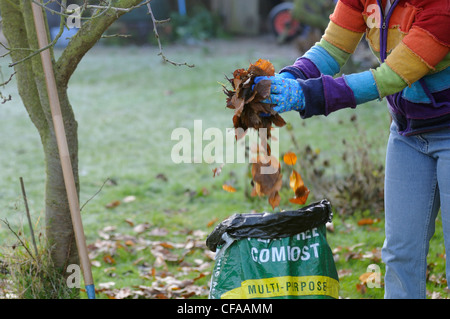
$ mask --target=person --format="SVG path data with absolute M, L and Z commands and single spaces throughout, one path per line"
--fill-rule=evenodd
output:
M 440 208 L 441 214 L 446 256 L 450 256 L 450 71 L 448 67 L 450 63 L 450 0 L 339 0 L 332 14 L 328 26 L 321 39 L 291 65 L 285 67 L 273 77 L 268 77 L 271 81 L 271 97 L 264 102 L 275 104 L 274 109 L 278 112 L 297 111 L 303 119 L 318 115 L 327 115 L 344 108 L 355 108 L 359 105 L 372 100 L 386 98 L 392 119 L 386 155 L 385 180 L 385 240 L 382 250 L 382 259 L 386 266 L 385 279 L 385 298 L 426 298 L 426 276 L 429 242 L 435 231 L 435 221 Z M 367 42 L 381 63 L 378 67 L 358 73 L 334 77 L 352 54 L 365 33 Z M 446 269 L 447 282 L 450 282 L 450 264 Z M 257 77 L 256 82 L 264 78 Z

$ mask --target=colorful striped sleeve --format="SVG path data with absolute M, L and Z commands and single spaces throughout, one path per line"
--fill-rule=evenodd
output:
M 394 48 L 382 65 L 373 72 L 375 78 L 378 85 L 381 97 L 387 96 L 394 93 L 398 92 L 407 86 L 411 85 L 428 74 L 439 71 L 449 66 L 448 59 L 450 40 L 450 32 L 448 32 L 448 26 L 450 22 L 450 1 L 446 0 L 444 1 L 423 1 L 420 3 L 421 8 L 416 15 L 411 27 L 403 38 L 399 45 Z
M 330 17 L 330 21 L 320 42 L 317 43 L 291 66 L 284 68 L 280 72 L 288 72 L 292 74 L 297 78 L 303 79 L 319 77 L 321 74 L 334 75 L 338 73 L 349 57 L 355 50 L 363 35 L 365 30 L 365 23 L 361 13 L 354 8 L 346 4 L 341 0 L 337 4 L 333 13 Z

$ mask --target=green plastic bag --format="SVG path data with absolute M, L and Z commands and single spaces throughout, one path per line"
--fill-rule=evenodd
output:
M 326 239 L 326 222 L 331 221 L 332 213 L 330 204 L 326 199 L 298 210 L 269 214 L 236 214 L 219 224 L 208 237 L 207 244 L 212 251 L 216 251 L 216 261 L 211 281 L 210 299 L 297 298 L 312 298 L 316 299 L 339 298 L 339 281 L 332 253 Z

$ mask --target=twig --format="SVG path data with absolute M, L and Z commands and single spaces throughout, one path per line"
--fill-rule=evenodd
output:
M 25 205 L 26 212 L 31 234 L 33 244 L 35 251 L 37 257 L 38 255 L 38 251 L 35 239 L 35 237 L 30 215 L 27 198 L 24 184 L 23 179 L 24 178 L 20 177 L 20 180 L 23 197 Z
M 1 104 L 5 104 L 6 102 L 11 101 L 12 97 L 13 96 L 9 95 L 6 97 L 0 92 L 0 94 Z
M 30 256 L 34 261 L 36 261 L 35 257 L 33 255 L 26 245 L 24 243 L 20 237 L 12 228 L 7 220 L 8 219 L 0 219 L 0 221 L 2 221 L 15 236 L 23 247 L 24 247 Z
M 127 34 L 114 34 L 110 35 L 103 35 L 100 37 L 105 38 L 116 38 L 114 37 L 128 38 L 132 36 L 128 34 Z
M 31 1 L 49 12 L 66 18 L 71 17 L 73 13 L 68 14 L 64 13 L 66 11 L 66 7 L 63 5 L 61 5 L 61 12 L 59 12 L 53 9 L 47 7 L 43 4 L 37 1 L 33 0 Z M 101 12 L 90 17 L 82 17 L 82 12 L 80 12 L 80 14 L 79 19 L 84 20 L 90 20 L 101 16 L 108 11 L 111 7 L 111 3 L 108 4 L 110 5 L 101 7 L 99 6 L 95 6 L 103 9 Z M 83 9 L 91 7 L 90 5 L 83 5 Z
M 64 30 L 65 22 L 64 24 L 64 19 L 61 19 L 59 32 L 56 36 L 54 40 L 46 46 L 38 50 L 36 50 L 32 53 L 24 58 L 13 63 L 11 63 L 10 62 L 9 67 L 13 67 L 18 64 L 23 62 L 35 56 L 55 45 L 58 40 L 62 35 Z
M 113 10 L 117 12 L 123 12 L 127 13 L 135 9 L 143 6 L 149 4 L 152 0 L 147 0 L 137 5 L 128 8 L 114 7 L 112 5 L 112 1 L 110 0 L 107 5 L 92 5 L 85 3 L 82 5 L 83 11 L 86 9 L 91 9 L 102 10 L 101 12 L 90 17 L 81 17 L 81 13 L 79 18 L 83 20 L 90 20 L 99 17 L 105 13 L 109 10 Z M 43 4 L 37 1 L 33 0 L 31 1 L 36 4 L 45 9 L 51 13 L 64 17 L 71 17 L 72 13 L 68 14 L 63 12 L 67 12 L 66 8 L 62 4 L 62 10 L 59 12 L 53 9 L 47 7 Z
M 191 68 L 195 67 L 195 65 L 191 64 L 186 63 L 188 62 L 181 63 L 175 62 L 170 60 L 164 55 L 161 42 L 160 39 L 157 29 L 157 24 L 162 23 L 167 21 L 168 20 L 162 21 L 158 21 L 154 16 L 150 3 L 147 3 L 148 13 L 151 17 L 153 24 L 153 30 L 158 43 L 159 49 L 160 51 L 158 55 L 162 57 L 163 61 L 171 64 L 177 66 L 187 66 Z
M 4 86 L 10 82 L 15 74 L 17 73 L 15 72 L 11 74 L 9 78 L 9 79 L 2 83 L 0 83 L 0 86 Z
M 86 205 L 101 192 L 106 183 L 110 180 L 109 179 L 108 177 L 103 183 L 99 190 L 91 197 L 81 206 L 80 211 L 81 212 Z

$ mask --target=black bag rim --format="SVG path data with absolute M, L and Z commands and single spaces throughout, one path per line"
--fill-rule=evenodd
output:
M 292 236 L 321 225 L 331 221 L 333 215 L 331 205 L 327 198 L 293 211 L 286 211 L 274 213 L 241 213 L 235 214 L 218 224 L 206 239 L 206 245 L 211 251 L 215 252 L 218 246 L 225 243 L 222 237 L 225 232 L 234 239 L 251 238 L 270 239 L 288 237 Z

